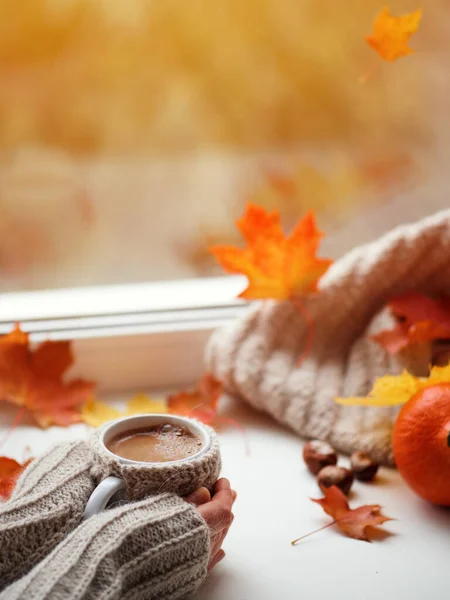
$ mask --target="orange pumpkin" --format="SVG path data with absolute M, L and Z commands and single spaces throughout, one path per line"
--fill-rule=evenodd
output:
M 426 388 L 417 393 L 402 407 L 394 427 L 393 442 L 395 461 L 402 476 L 408 484 L 417 494 L 435 504 L 446 506 L 450 506 L 450 383 L 440 383 Z

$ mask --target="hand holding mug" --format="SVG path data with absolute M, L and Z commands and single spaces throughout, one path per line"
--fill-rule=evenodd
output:
M 186 496 L 203 486 L 212 491 L 220 473 L 221 461 L 217 435 L 211 428 L 195 420 L 172 415 L 160 414 L 150 414 L 123 418 L 109 423 L 96 431 L 91 440 L 94 455 L 91 473 L 98 484 L 88 501 L 84 515 L 86 519 L 103 510 L 119 491 L 131 500 L 137 500 L 153 494 L 171 492 L 181 496 Z
M 200 488 L 185 499 L 195 505 L 199 512 L 206 522 L 210 530 L 211 540 L 211 556 L 208 568 L 210 570 L 225 557 L 225 553 L 221 547 L 234 518 L 232 511 L 232 507 L 237 495 L 235 491 L 231 489 L 230 482 L 225 478 L 221 478 L 215 485 L 212 497 L 209 491 L 204 487 Z

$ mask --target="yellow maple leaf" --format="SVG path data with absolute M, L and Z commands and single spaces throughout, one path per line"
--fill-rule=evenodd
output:
M 107 404 L 91 399 L 82 407 L 81 414 L 81 418 L 84 423 L 93 427 L 98 427 L 108 421 L 116 419 L 124 415 L 123 413 Z
M 379 14 L 375 20 L 372 35 L 366 37 L 367 43 L 385 60 L 390 61 L 394 61 L 399 58 L 410 54 L 414 52 L 408 45 L 409 38 L 418 30 L 422 15 L 422 10 L 420 9 L 412 13 L 395 17 L 391 15 L 388 8 L 384 8 Z
M 336 398 L 336 403 L 343 405 L 355 405 L 384 407 L 404 404 L 410 400 L 412 396 L 424 388 L 444 382 L 450 382 L 450 364 L 445 367 L 433 367 L 428 378 L 417 378 L 406 371 L 397 376 L 386 375 L 377 379 L 374 384 L 373 388 L 367 397 Z
M 129 415 L 153 413 L 167 413 L 168 411 L 166 401 L 162 399 L 154 399 L 149 397 L 145 394 L 139 393 L 127 402 L 126 414 Z
M 167 406 L 165 400 L 153 399 L 144 394 L 138 394 L 126 402 L 126 407 L 124 411 L 119 410 L 105 403 L 93 399 L 84 405 L 81 412 L 81 418 L 84 423 L 94 427 L 98 427 L 107 422 L 122 417 L 140 414 L 158 413 L 159 414 L 168 412 Z

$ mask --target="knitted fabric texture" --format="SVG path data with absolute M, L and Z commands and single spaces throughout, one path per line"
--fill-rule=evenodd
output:
M 332 266 L 320 282 L 320 293 L 303 301 L 314 322 L 314 337 L 310 354 L 299 364 L 298 359 L 304 349 L 308 333 L 307 324 L 291 302 L 266 301 L 252 307 L 244 317 L 230 326 L 213 334 L 208 345 L 206 356 L 207 368 L 224 383 L 226 391 L 245 400 L 256 408 L 266 412 L 304 437 L 328 440 L 339 452 L 348 453 L 358 450 L 367 451 L 377 462 L 393 465 L 392 428 L 397 409 L 339 406 L 334 401 L 336 396 L 367 395 L 377 377 L 388 373 L 396 374 L 415 357 L 410 354 L 391 357 L 370 336 L 392 324 L 392 318 L 383 307 L 393 296 L 410 291 L 418 291 L 431 294 L 450 293 L 450 211 L 446 210 L 415 224 L 399 227 L 375 242 L 355 249 Z M 416 369 L 422 372 L 430 357 L 416 357 Z
M 161 494 L 136 503 L 132 503 L 100 513 L 82 523 L 27 575 L 7 588 L 0 596 L 0 600 L 126 600 L 176 600 L 192 594 L 205 579 L 209 560 L 209 530 L 205 522 L 194 508 L 174 494 Z
M 92 460 L 91 451 L 86 442 L 76 442 L 56 447 L 41 458 L 35 459 L 21 476 L 10 500 L 0 507 L 0 589 L 31 570 L 33 566 L 41 560 L 72 530 L 81 522 L 86 503 L 95 486 L 89 474 Z
M 202 486 L 212 489 L 219 476 L 221 468 L 221 459 L 218 438 L 213 429 L 205 426 L 211 438 L 211 442 L 207 451 L 197 457 L 181 462 L 170 462 L 162 464 L 140 463 L 135 465 L 123 463 L 106 451 L 100 438 L 108 424 L 95 431 L 90 440 L 95 459 L 90 473 L 97 483 L 110 475 L 121 477 L 125 483 L 127 496 L 131 499 L 141 499 L 150 494 L 166 492 L 172 492 L 182 496 L 186 496 Z

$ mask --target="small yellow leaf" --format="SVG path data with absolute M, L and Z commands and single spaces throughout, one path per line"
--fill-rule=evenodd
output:
M 393 406 L 406 403 L 414 394 L 424 387 L 424 383 L 406 371 L 404 371 L 401 375 L 395 376 L 388 375 L 383 377 L 378 378 L 375 382 L 372 390 L 367 397 L 336 398 L 336 403 L 344 405 L 381 406 Z
M 427 381 L 427 385 L 432 385 L 444 382 L 450 382 L 450 363 L 446 366 L 442 367 L 438 366 L 434 366 L 431 371 L 430 375 Z
M 82 421 L 88 425 L 95 427 L 99 427 L 105 422 L 119 418 L 124 415 L 120 411 L 104 403 L 91 399 L 82 407 L 81 416 Z
M 163 399 L 154 399 L 142 393 L 135 396 L 127 402 L 127 407 L 126 414 L 129 415 L 141 414 L 150 413 L 168 413 L 167 402 Z
M 98 427 L 107 422 L 118 418 L 140 414 L 157 413 L 159 414 L 168 412 L 167 402 L 162 399 L 153 399 L 144 394 L 138 394 L 128 401 L 125 410 L 121 411 L 109 405 L 92 399 L 83 406 L 81 413 L 81 420 L 87 424 L 94 427 Z
M 384 60 L 393 61 L 414 52 L 408 45 L 409 38 L 417 31 L 421 20 L 422 14 L 421 8 L 412 13 L 395 17 L 390 14 L 389 9 L 385 8 L 380 12 L 375 21 L 372 35 L 366 37 L 367 42 Z

